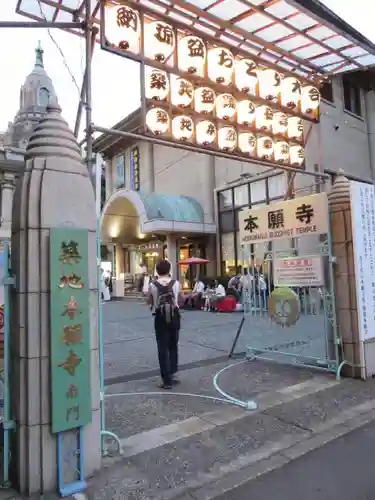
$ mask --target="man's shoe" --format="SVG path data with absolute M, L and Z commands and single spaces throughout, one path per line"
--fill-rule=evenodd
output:
M 163 382 L 159 384 L 158 387 L 160 389 L 168 390 L 172 389 L 172 384 L 167 384 Z

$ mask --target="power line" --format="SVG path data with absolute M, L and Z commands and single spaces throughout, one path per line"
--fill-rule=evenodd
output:
M 63 51 L 62 50 L 58 43 L 53 36 L 50 29 L 48 28 L 47 27 L 47 31 L 50 38 L 53 43 L 61 55 L 62 61 L 71 78 L 72 81 L 76 88 L 79 95 L 80 95 L 80 88 L 73 73 L 70 68 Z M 46 15 L 44 14 L 42 5 L 40 0 L 37 0 L 38 6 L 39 6 L 40 14 L 45 21 L 47 21 Z

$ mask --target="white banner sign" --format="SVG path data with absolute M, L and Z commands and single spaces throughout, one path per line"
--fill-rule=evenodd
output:
M 277 287 L 316 287 L 323 286 L 324 283 L 322 258 L 318 256 L 314 256 L 310 257 L 280 259 L 275 259 L 274 264 L 274 285 Z
M 245 244 L 258 243 L 280 239 L 293 238 L 297 238 L 309 235 L 327 234 L 329 229 L 328 206 L 327 196 L 326 193 L 321 193 L 272 204 L 258 208 L 250 209 L 245 209 L 239 213 L 239 221 L 240 243 Z
M 373 185 L 356 182 L 351 182 L 351 206 L 354 260 L 355 270 L 357 300 L 359 331 L 359 336 L 360 340 L 364 341 L 375 338 L 375 231 L 375 189 Z

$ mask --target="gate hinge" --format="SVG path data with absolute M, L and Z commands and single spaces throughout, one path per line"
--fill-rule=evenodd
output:
M 4 285 L 9 286 L 15 286 L 15 278 L 11 276 L 7 276 L 9 277 L 5 277 L 3 281 Z
M 337 257 L 331 255 L 329 258 L 329 262 L 335 264 L 337 261 Z
M 15 422 L 12 420 L 8 421 L 4 421 L 3 424 L 3 429 L 6 430 L 13 430 L 15 427 Z

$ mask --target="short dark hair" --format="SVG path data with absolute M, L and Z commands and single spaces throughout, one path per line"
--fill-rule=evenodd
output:
M 170 262 L 167 260 L 161 260 L 156 266 L 156 271 L 159 276 L 165 276 L 170 274 L 171 266 Z

